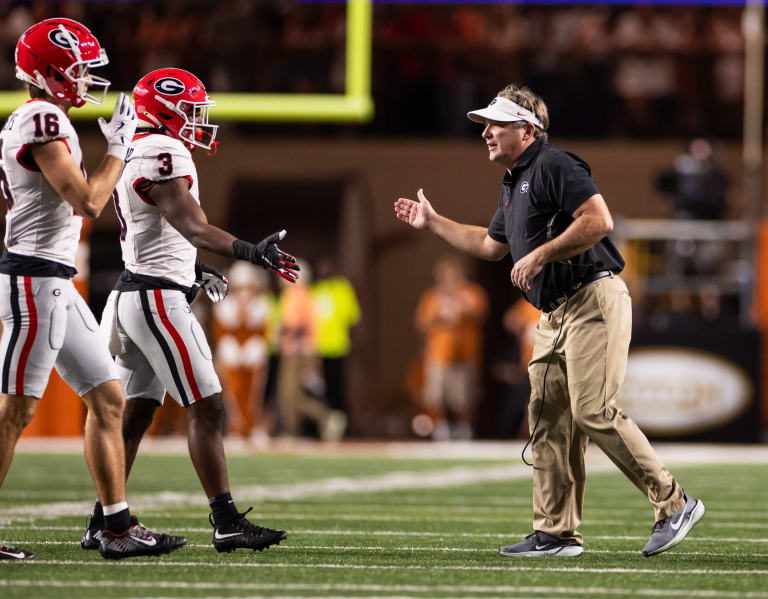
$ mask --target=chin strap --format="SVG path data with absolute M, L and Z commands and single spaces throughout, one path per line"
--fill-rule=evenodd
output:
M 57 97 L 51 90 L 42 74 L 38 70 L 34 70 L 35 79 L 33 80 L 27 76 L 24 80 L 26 82 L 36 86 L 46 92 L 49 96 L 53 97 Z
M 207 150 L 206 152 L 208 156 L 214 156 L 217 152 L 219 143 L 221 143 L 217 141 L 215 141 L 211 143 L 211 149 Z
M 139 128 L 146 127 L 156 128 L 162 131 L 166 128 L 164 124 L 148 112 L 138 113 L 137 111 L 138 120 L 139 124 Z

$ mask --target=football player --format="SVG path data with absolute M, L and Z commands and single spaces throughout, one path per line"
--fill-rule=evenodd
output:
M 182 69 L 164 68 L 145 75 L 132 91 L 139 124 L 133 143 L 134 152 L 121 177 L 114 199 L 121 230 L 120 238 L 125 269 L 110 296 L 100 324 L 111 347 L 128 401 L 123 426 L 128 474 L 141 441 L 157 410 L 162 405 L 166 391 L 185 409 L 189 454 L 209 502 L 214 547 L 220 552 L 244 548 L 260 551 L 287 538 L 285 531 L 256 526 L 238 511 L 230 493 L 223 443 L 225 411 L 208 341 L 188 304 L 198 282 L 214 301 L 226 295 L 227 281 L 221 273 L 196 261 L 198 248 L 247 261 L 273 271 L 290 282 L 297 280 L 299 267 L 292 256 L 281 251 L 276 244 L 286 232 L 274 233 L 256 245 L 239 239 L 209 223 L 200 205 L 197 172 L 190 152 L 198 148 L 215 149 L 217 126 L 209 122 L 209 108 L 215 105 L 199 78 Z M 101 526 L 101 507 L 98 503 L 81 543 L 83 550 L 96 548 Z
M 110 82 L 93 75 L 90 70 L 108 63 L 104 49 L 87 28 L 72 19 L 54 18 L 35 24 L 22 35 L 16 47 L 16 76 L 27 84 L 30 100 L 12 113 L 0 133 L 0 187 L 7 203 L 5 251 L 0 258 L 0 314 L 3 324 L 0 353 L 0 484 L 8 471 L 16 443 L 24 427 L 30 422 L 53 367 L 83 399 L 88 409 L 85 426 L 85 456 L 103 506 L 105 529 L 97 548 L 105 558 L 116 559 L 133 556 L 167 553 L 184 545 L 187 539 L 149 531 L 132 519 L 125 496 L 125 457 L 120 425 L 125 401 L 118 374 L 92 312 L 71 282 L 83 218 L 97 218 L 108 201 L 123 169 L 137 120 L 129 99 L 120 93 L 111 121 L 98 120 L 109 147 L 99 167 L 86 178 L 78 139 L 67 112 L 88 102 L 100 104 Z M 0 545 L 0 559 L 24 560 L 35 557 L 27 551 Z

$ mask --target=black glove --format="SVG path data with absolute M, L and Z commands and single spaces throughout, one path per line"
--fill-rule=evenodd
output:
M 196 283 L 199 287 L 203 288 L 210 299 L 215 303 L 223 299 L 228 294 L 228 279 L 217 269 L 198 260 L 195 262 L 195 273 Z
M 293 283 L 298 279 L 298 272 L 300 268 L 293 256 L 280 250 L 276 244 L 285 237 L 287 231 L 283 230 L 272 234 L 255 245 L 238 239 L 233 242 L 233 251 L 236 258 L 247 261 L 273 271 L 286 280 Z

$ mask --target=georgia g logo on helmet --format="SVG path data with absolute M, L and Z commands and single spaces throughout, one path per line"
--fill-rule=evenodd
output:
M 51 30 L 48 36 L 51 42 L 60 47 L 69 50 L 78 46 L 79 42 L 77 35 L 70 31 L 59 28 Z
M 167 95 L 178 95 L 183 93 L 186 88 L 182 81 L 173 77 L 164 77 L 157 80 L 154 84 L 155 89 L 162 94 Z

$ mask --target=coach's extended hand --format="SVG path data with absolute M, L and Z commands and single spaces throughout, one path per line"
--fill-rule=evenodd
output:
M 409 224 L 417 229 L 428 229 L 430 222 L 435 217 L 436 213 L 423 193 L 423 189 L 419 189 L 417 193 L 418 202 L 405 198 L 399 198 L 395 203 L 394 207 L 397 218 Z
M 286 236 L 286 229 L 272 234 L 255 245 L 238 239 L 233 242 L 233 250 L 236 258 L 249 261 L 266 269 L 272 270 L 287 281 L 294 283 L 298 278 L 298 272 L 300 268 L 293 256 L 280 250 L 276 244 Z

